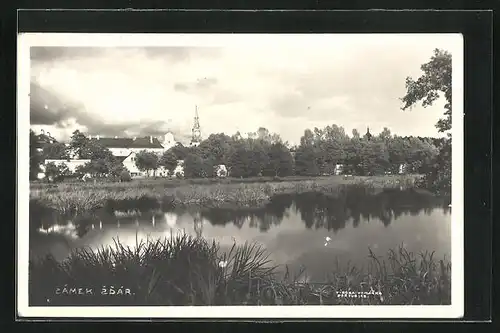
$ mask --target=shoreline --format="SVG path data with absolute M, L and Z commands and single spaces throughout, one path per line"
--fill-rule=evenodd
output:
M 416 187 L 416 180 L 421 176 L 411 175 L 394 176 L 350 177 L 337 176 L 306 178 L 283 178 L 278 181 L 272 180 L 264 180 L 260 181 L 235 179 L 209 180 L 176 180 L 162 179 L 142 181 L 135 181 L 128 183 L 70 183 L 48 184 L 30 183 L 30 203 L 35 203 L 63 214 L 70 214 L 87 211 L 92 211 L 104 207 L 111 201 L 121 202 L 133 200 L 151 201 L 150 204 L 154 206 L 156 201 L 159 206 L 171 207 L 195 205 L 219 207 L 230 204 L 236 207 L 253 207 L 265 204 L 275 195 L 311 192 L 318 192 L 326 194 L 334 194 L 348 186 L 357 186 L 375 189 L 414 189 L 419 192 L 431 194 L 433 193 Z

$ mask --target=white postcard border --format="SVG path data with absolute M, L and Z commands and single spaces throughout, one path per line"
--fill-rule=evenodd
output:
M 297 45 L 298 41 L 311 44 L 322 45 L 332 35 L 350 40 L 366 34 L 288 34 L 284 35 L 272 34 L 113 34 L 23 33 L 18 35 L 17 77 L 18 81 L 17 104 L 17 221 L 17 311 L 19 317 L 83 318 L 87 317 L 106 318 L 293 318 L 427 318 L 458 318 L 463 316 L 464 306 L 464 218 L 463 214 L 464 144 L 463 122 L 464 110 L 464 81 L 463 36 L 459 34 L 440 34 L 453 40 L 454 48 L 448 49 L 452 54 L 452 133 L 453 137 L 452 154 L 452 223 L 451 231 L 452 243 L 451 249 L 452 269 L 451 287 L 452 291 L 451 305 L 441 306 L 396 306 L 392 305 L 370 306 L 355 305 L 351 306 L 195 306 L 143 307 L 56 307 L 52 306 L 42 307 L 29 306 L 28 298 L 29 222 L 29 136 L 30 46 L 93 46 L 97 47 L 130 46 L 142 47 L 147 46 L 247 46 L 251 43 L 261 46 L 276 47 L 277 43 L 292 43 Z M 413 38 L 423 38 L 439 34 L 408 34 Z M 377 41 L 377 34 L 370 34 L 370 40 Z

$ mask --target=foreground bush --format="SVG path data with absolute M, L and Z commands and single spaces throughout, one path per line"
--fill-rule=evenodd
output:
M 443 260 L 436 262 L 432 254 L 424 253 L 418 257 L 401 247 L 396 251 L 390 251 L 386 259 L 378 258 L 371 251 L 366 271 L 353 267 L 333 267 L 330 279 L 321 284 L 298 283 L 299 276 L 277 274 L 277 266 L 272 264 L 262 248 L 256 245 L 235 246 L 226 254 L 221 253 L 216 243 L 180 234 L 163 240 L 140 242 L 133 248 L 125 247 L 117 240 L 113 248 L 102 248 L 95 251 L 88 249 L 75 250 L 66 261 L 58 262 L 51 256 L 29 262 L 29 288 L 31 305 L 188 305 L 253 305 L 354 304 L 451 304 L 450 276 L 451 266 Z

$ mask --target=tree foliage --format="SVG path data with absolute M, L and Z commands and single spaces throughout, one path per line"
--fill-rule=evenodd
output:
M 43 150 L 43 156 L 47 159 L 66 159 L 70 158 L 68 150 L 65 144 L 63 143 L 57 142 L 56 142 L 44 145 Z
M 178 159 L 175 153 L 170 150 L 168 150 L 161 156 L 158 162 L 160 166 L 162 166 L 168 170 L 170 174 L 172 174 L 177 166 L 178 162 Z
M 66 177 L 71 175 L 71 173 L 66 164 L 62 163 L 60 164 L 56 164 L 52 162 L 51 163 L 47 163 L 45 166 L 45 174 L 47 178 L 49 181 L 53 181 L 55 182 L 60 181 Z
M 426 168 L 426 172 L 423 186 L 430 188 L 437 192 L 441 192 L 447 194 L 451 194 L 451 133 L 450 133 L 452 122 L 452 57 L 450 53 L 443 50 L 435 49 L 430 61 L 420 66 L 423 73 L 416 81 L 409 76 L 406 80 L 406 95 L 401 99 L 403 103 L 402 110 L 407 110 L 421 101 L 423 107 L 429 106 L 441 96 L 445 97 L 446 103 L 444 109 L 443 118 L 439 119 L 436 125 L 439 131 L 447 133 L 448 138 L 442 141 L 438 147 L 438 151 L 435 157 L 427 155 L 423 156 L 425 160 L 432 160 L 430 167 Z
M 286 146 L 280 142 L 276 142 L 270 145 L 268 156 L 268 161 L 267 166 L 264 167 L 264 175 L 269 176 L 278 176 L 283 177 L 293 175 L 293 158 L 290 152 Z
M 158 155 L 154 153 L 149 151 L 143 150 L 136 154 L 135 159 L 135 163 L 137 167 L 140 171 L 144 171 L 149 175 L 151 171 L 156 172 L 156 171 L 159 167 L 159 159 Z
M 437 122 L 436 126 L 440 132 L 445 132 L 451 130 L 452 98 L 452 57 L 449 52 L 439 49 L 435 49 L 430 61 L 422 65 L 421 69 L 423 73 L 416 81 L 410 77 L 406 77 L 406 95 L 401 99 L 404 104 L 401 110 L 407 110 L 419 102 L 425 107 L 429 106 L 441 96 L 445 98 L 446 102 L 445 106 L 444 117 Z
M 209 159 L 203 159 L 199 154 L 191 153 L 186 156 L 184 163 L 184 176 L 187 178 L 208 178 L 214 176 L 214 172 L 213 165 Z

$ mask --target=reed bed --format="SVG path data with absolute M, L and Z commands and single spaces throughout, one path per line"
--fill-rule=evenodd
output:
M 349 178 L 339 176 L 321 177 L 311 179 L 292 179 L 288 181 L 254 182 L 244 182 L 238 183 L 233 180 L 227 183 L 210 180 L 210 183 L 202 184 L 193 184 L 183 183 L 179 180 L 171 180 L 180 186 L 173 187 L 168 185 L 170 180 L 144 181 L 125 183 L 101 183 L 91 184 L 85 183 L 63 184 L 32 184 L 30 191 L 30 200 L 63 213 L 73 214 L 83 211 L 89 211 L 104 207 L 109 201 L 144 200 L 155 200 L 165 206 L 188 205 L 192 204 L 211 205 L 219 205 L 225 203 L 230 203 L 242 206 L 250 206 L 266 202 L 275 194 L 290 193 L 300 193 L 314 191 L 329 193 L 337 191 L 344 186 L 351 185 L 378 188 L 409 188 L 414 187 L 416 176 L 355 177 Z
M 447 259 L 435 261 L 433 253 L 423 253 L 416 255 L 406 250 L 403 246 L 391 251 L 384 257 L 378 257 L 369 249 L 367 269 L 361 269 L 350 265 L 332 267 L 332 273 L 324 283 L 300 283 L 300 274 L 292 276 L 288 271 L 284 275 L 276 273 L 278 266 L 272 263 L 265 250 L 255 244 L 234 245 L 228 253 L 222 253 L 217 243 L 181 234 L 161 240 L 137 241 L 135 247 L 126 247 L 116 240 L 114 246 L 95 250 L 86 248 L 75 250 L 65 261 L 59 262 L 50 256 L 30 261 L 29 267 L 30 305 L 235 305 L 302 305 L 391 304 L 395 305 L 422 304 L 451 304 L 450 278 L 451 266 Z

